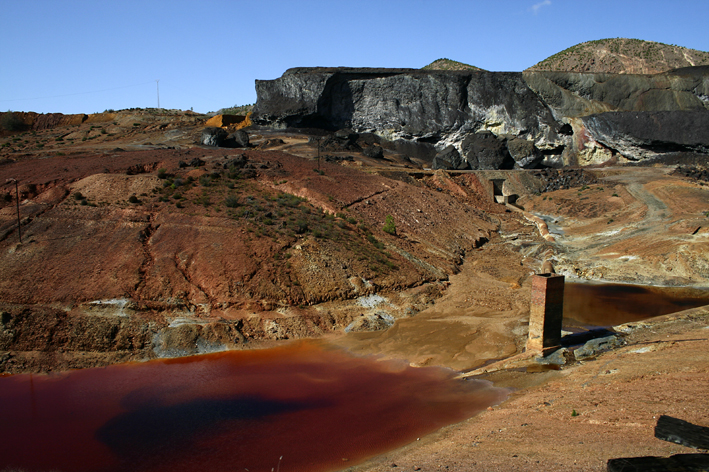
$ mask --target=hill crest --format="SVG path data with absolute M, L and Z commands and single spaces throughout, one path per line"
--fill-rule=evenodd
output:
M 700 51 L 679 46 L 644 40 L 624 38 L 608 38 L 580 43 L 557 53 L 530 67 L 526 71 L 557 71 L 632 74 L 655 74 L 678 68 L 705 65 L 709 65 L 709 52 Z
M 476 70 L 480 71 L 485 70 L 478 67 L 456 61 L 446 58 L 440 58 L 427 65 L 421 68 L 424 70 Z

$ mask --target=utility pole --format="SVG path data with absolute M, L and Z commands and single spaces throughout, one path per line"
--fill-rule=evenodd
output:
M 14 178 L 10 178 L 5 181 L 8 182 L 13 182 L 15 183 L 16 191 L 16 203 L 17 213 L 18 231 L 20 245 L 22 243 L 21 234 L 21 223 L 20 216 L 19 199 L 18 180 Z
M 159 79 L 156 80 L 157 92 L 157 108 L 160 109 L 159 92 Z

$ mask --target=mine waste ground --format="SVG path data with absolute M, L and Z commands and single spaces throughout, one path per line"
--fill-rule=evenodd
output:
M 203 117 L 109 114 L 78 126 L 44 130 L 0 137 L 0 369 L 4 374 L 50 372 L 228 349 L 268 348 L 299 338 L 322 338 L 353 353 L 403 359 L 415 366 L 443 366 L 512 389 L 506 401 L 460 423 L 447 426 L 404 447 L 343 470 L 550 471 L 602 471 L 610 458 L 684 454 L 698 451 L 654 438 L 653 429 L 661 414 L 709 427 L 709 307 L 703 306 L 659 316 L 647 305 L 648 319 L 623 319 L 610 314 L 600 322 L 612 335 L 575 353 L 572 346 L 547 359 L 525 355 L 531 277 L 547 259 L 569 281 L 615 282 L 668 288 L 691 299 L 709 286 L 709 188 L 705 163 L 656 162 L 652 165 L 553 170 L 444 172 L 425 169 L 421 162 L 386 149 L 381 159 L 350 150 L 320 150 L 308 134 L 248 128 L 250 147 L 241 150 L 198 146 Z M 496 204 L 494 194 L 518 196 L 514 205 Z M 22 239 L 18 233 L 15 185 L 6 179 L 17 179 Z M 581 320 L 568 320 L 575 330 L 591 329 Z M 392 216 L 396 231 L 384 231 L 387 214 Z

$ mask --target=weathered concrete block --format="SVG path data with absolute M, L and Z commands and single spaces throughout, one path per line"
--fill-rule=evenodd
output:
M 539 274 L 533 275 L 529 327 L 529 335 L 527 343 L 527 350 L 540 351 L 547 348 L 561 345 L 561 332 L 563 312 L 564 276 L 555 274 Z

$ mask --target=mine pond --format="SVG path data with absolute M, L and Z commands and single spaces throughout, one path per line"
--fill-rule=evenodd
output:
M 466 381 L 454 379 L 456 372 L 439 368 L 413 368 L 404 362 L 352 356 L 345 352 L 314 341 L 301 341 L 273 349 L 222 352 L 183 358 L 158 360 L 45 375 L 28 374 L 0 377 L 0 470 L 133 471 L 325 471 L 342 469 L 384 451 L 399 447 L 443 426 L 466 419 L 506 398 L 508 391 L 479 380 Z
M 578 325 L 600 326 L 609 327 L 625 323 L 641 321 L 650 318 L 677 312 L 701 306 L 709 305 L 709 289 L 703 288 L 653 286 L 613 283 L 583 282 L 566 282 L 564 290 L 564 324 L 569 326 Z
M 0 470 L 93 472 L 132 471 L 329 471 L 340 470 L 411 442 L 446 425 L 462 421 L 507 398 L 509 391 L 482 380 L 457 380 L 455 371 L 434 367 L 412 368 L 407 362 L 370 356 L 357 356 L 319 341 L 307 340 L 268 349 L 226 351 L 197 356 L 157 360 L 49 374 L 24 374 L 0 377 Z M 648 287 L 621 284 L 567 283 L 565 289 L 565 325 L 611 326 L 709 304 L 709 291 L 700 289 Z

